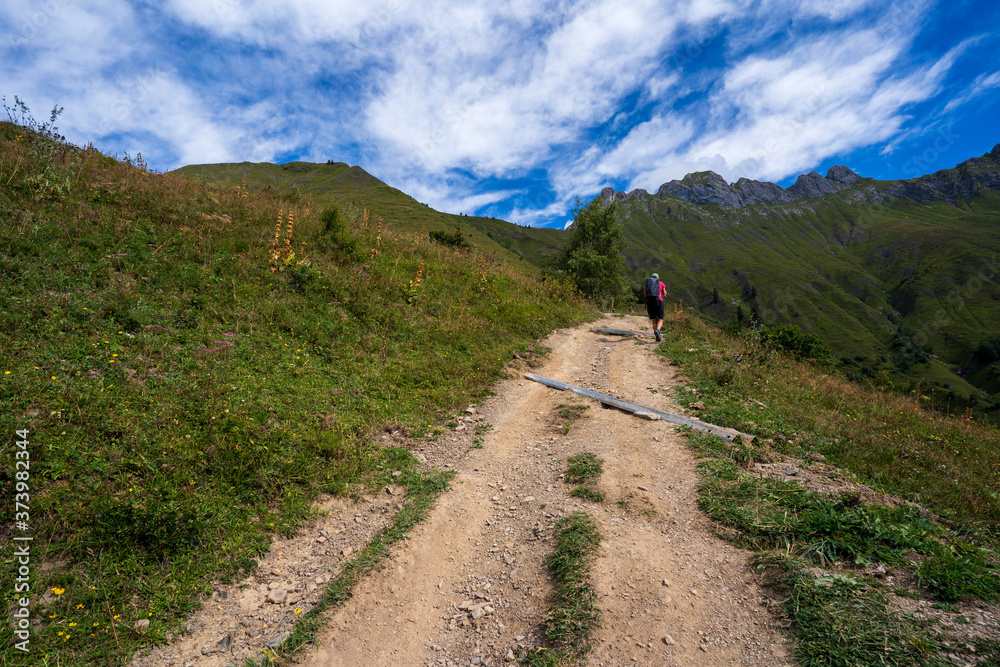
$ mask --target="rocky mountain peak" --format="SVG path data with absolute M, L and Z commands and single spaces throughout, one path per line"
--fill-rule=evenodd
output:
M 828 180 L 845 185 L 850 185 L 861 177 L 848 167 L 841 165 L 834 165 L 829 169 L 825 178 Z
M 742 207 L 762 203 L 789 202 L 801 197 L 818 197 L 839 191 L 853 184 L 861 177 L 848 167 L 840 165 L 830 167 L 825 178 L 815 171 L 800 176 L 795 184 L 785 189 L 774 183 L 741 178 L 734 184 L 728 184 L 722 176 L 712 171 L 703 171 L 686 174 L 680 181 L 673 180 L 660 186 L 656 193 L 660 196 L 674 196 L 696 204 L 717 204 L 725 206 Z
M 688 173 L 681 181 L 674 180 L 664 184 L 657 190 L 657 195 L 666 195 L 678 197 L 695 203 L 706 204 L 712 203 L 716 204 L 736 207 L 741 206 L 739 193 L 731 186 L 725 180 L 721 175 L 711 171 Z
M 601 205 L 605 207 L 615 202 L 616 198 L 616 193 L 613 187 L 606 187 L 602 189 L 600 197 L 601 197 Z
M 774 183 L 768 182 L 762 182 L 745 178 L 741 178 L 733 185 L 740 194 L 744 206 L 756 203 L 770 203 L 791 201 L 791 197 L 781 187 Z
M 710 170 L 708 171 L 703 171 L 690 173 L 686 174 L 682 180 L 685 183 L 713 183 L 721 187 L 729 185 L 722 176 L 715 172 Z
M 605 188 L 601 196 L 605 203 L 635 199 L 641 201 L 651 196 L 673 196 L 698 205 L 713 204 L 728 207 L 740 208 L 756 204 L 786 203 L 802 198 L 820 198 L 852 187 L 859 188 L 859 196 L 869 202 L 880 202 L 885 199 L 905 197 L 917 201 L 941 201 L 952 202 L 968 200 L 985 188 L 1000 191 L 1000 144 L 996 144 L 989 153 L 965 161 L 953 169 L 947 169 L 915 178 L 882 182 L 866 179 L 861 187 L 857 184 L 861 176 L 845 165 L 834 165 L 829 168 L 825 177 L 814 171 L 799 176 L 794 184 L 784 189 L 774 183 L 742 178 L 730 185 L 721 175 L 712 171 L 701 171 L 686 174 L 683 179 L 663 183 L 653 195 L 641 189 L 617 193 L 611 188 Z
M 788 192 L 796 197 L 820 197 L 824 195 L 831 194 L 843 188 L 838 184 L 828 180 L 815 171 L 812 171 L 807 174 L 800 175 L 794 184 L 787 189 Z

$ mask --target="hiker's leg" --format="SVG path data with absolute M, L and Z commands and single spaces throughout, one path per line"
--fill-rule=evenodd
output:
M 661 327 L 664 319 L 663 302 L 657 300 L 652 303 L 653 308 L 650 313 L 654 330 L 658 332 Z

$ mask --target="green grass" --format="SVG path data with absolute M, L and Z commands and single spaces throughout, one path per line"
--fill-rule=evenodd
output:
M 924 557 L 916 568 L 917 577 L 930 596 L 943 602 L 953 602 L 965 596 L 990 601 L 1000 598 L 1000 574 L 994 553 L 958 538 L 915 507 L 904 505 L 894 507 L 861 504 L 856 496 L 826 496 L 805 490 L 797 483 L 755 477 L 744 473 L 736 462 L 743 458 L 738 447 L 725 451 L 731 446 L 719 439 L 702 434 L 691 434 L 689 438 L 695 450 L 713 459 L 702 464 L 701 505 L 714 520 L 736 531 L 732 538 L 742 546 L 760 551 L 776 550 L 824 566 L 840 563 L 864 566 L 879 562 L 892 566 L 913 566 L 914 556 Z
M 303 204 L 309 197 L 319 208 L 333 203 L 371 209 L 373 217 L 383 217 L 386 225 L 399 233 L 453 235 L 459 234 L 477 250 L 515 264 L 524 271 L 537 274 L 538 267 L 550 266 L 569 236 L 562 230 L 528 228 L 493 218 L 439 212 L 369 174 L 360 167 L 340 163 L 320 164 L 297 162 L 283 164 L 245 163 L 191 165 L 180 168 L 175 173 L 225 187 L 246 186 L 252 189 L 269 189 Z
M 547 564 L 556 584 L 551 607 L 544 621 L 549 647 L 533 647 L 524 656 L 525 661 L 534 667 L 553 667 L 574 664 L 582 660 L 590 650 L 589 635 L 600 619 L 600 612 L 595 603 L 595 593 L 588 581 L 590 564 L 602 538 L 592 517 L 582 512 L 577 512 L 557 521 L 554 534 L 557 548 Z M 566 482 L 578 484 L 568 495 L 593 502 L 604 502 L 603 494 L 591 486 L 603 472 L 603 460 L 590 452 L 582 452 L 567 458 Z M 577 406 L 558 406 L 564 412 Z
M 592 517 L 584 513 L 577 512 L 559 520 L 555 527 L 556 549 L 547 564 L 555 582 L 555 587 L 551 608 L 545 618 L 546 637 L 551 645 L 545 648 L 537 647 L 528 651 L 524 661 L 535 667 L 544 667 L 574 664 L 584 658 L 591 648 L 589 640 L 592 630 L 600 622 L 600 611 L 597 606 L 595 592 L 589 582 L 590 565 L 603 537 Z
M 566 482 L 576 484 L 587 484 L 596 480 L 603 471 L 603 460 L 595 454 L 588 452 L 581 452 L 572 456 L 567 459 L 568 466 L 566 476 Z
M 560 281 L 541 282 L 499 259 L 443 247 L 417 235 L 397 234 L 360 208 L 342 201 L 336 220 L 291 193 L 262 189 L 213 186 L 117 161 L 94 149 L 78 149 L 0 122 L 0 270 L 0 431 L 29 430 L 32 559 L 32 652 L 17 664 L 111 665 L 177 631 L 215 579 L 236 580 L 251 572 L 274 534 L 291 535 L 310 517 L 311 501 L 321 492 L 358 496 L 391 480 L 391 472 L 411 465 L 405 451 L 382 447 L 382 434 L 393 430 L 415 439 L 435 436 L 449 415 L 487 396 L 513 355 L 527 353 L 546 332 L 590 318 L 595 312 Z M 0 464 L 0 488 L 13 499 L 17 480 L 14 454 L 10 448 Z M 1 524 L 10 532 L 15 508 L 11 502 L 0 511 Z M 0 576 L 11 580 L 16 564 L 9 554 L 0 564 Z M 139 618 L 152 622 L 145 636 L 131 630 Z
M 981 660 L 981 664 L 1000 664 L 1000 641 L 989 639 L 980 639 L 975 640 L 974 645 L 977 655 L 979 655 Z
M 955 602 L 964 597 L 973 598 L 991 602 L 1000 599 L 1000 568 L 997 564 L 995 555 L 962 542 L 933 550 L 930 557 L 922 562 L 916 570 L 918 580 L 935 598 L 945 602 Z
M 576 487 L 569 492 L 569 495 L 573 497 L 577 497 L 587 501 L 599 503 L 604 501 L 604 494 L 600 491 L 585 485 L 581 485 Z
M 582 418 L 588 406 L 580 404 L 559 404 L 556 409 L 559 416 L 563 421 L 559 431 L 564 435 L 568 434 L 573 424 Z
M 599 503 L 604 501 L 604 494 L 593 486 L 603 471 L 603 460 L 595 454 L 587 452 L 581 452 L 567 459 L 567 471 L 565 475 L 565 482 L 578 485 L 569 492 L 570 496 L 580 498 L 587 501 Z
M 987 425 L 930 413 L 903 397 L 853 385 L 828 374 L 823 367 L 797 362 L 761 345 L 752 335 L 733 338 L 712 330 L 689 316 L 674 316 L 669 323 L 672 334 L 660 349 L 693 381 L 688 391 L 677 392 L 682 405 L 701 399 L 707 407 L 699 416 L 710 422 L 734 427 L 757 436 L 753 442 L 732 442 L 689 431 L 689 442 L 700 457 L 699 503 L 736 544 L 756 551 L 758 565 L 766 570 L 796 639 L 795 655 L 803 665 L 945 665 L 947 652 L 964 652 L 933 626 L 892 610 L 892 595 L 903 594 L 957 610 L 954 603 L 978 600 L 989 603 L 1000 599 L 1000 567 L 996 551 L 996 479 L 977 468 L 995 471 L 999 433 Z M 904 504 L 892 507 L 864 502 L 858 494 L 828 495 L 806 490 L 797 483 L 750 475 L 753 466 L 787 456 L 802 457 L 819 452 L 847 473 L 879 490 L 918 502 L 938 515 Z M 898 581 L 914 581 L 914 590 L 891 591 L 882 583 L 863 575 L 863 566 L 884 563 Z M 928 466 L 919 464 L 931 452 L 940 454 Z
M 948 521 L 959 532 L 971 532 L 993 543 L 1000 541 L 1000 477 L 1000 430 L 978 420 L 953 417 L 918 406 L 915 399 L 842 380 L 838 375 L 760 347 L 752 330 L 737 337 L 726 336 L 691 317 L 668 317 L 669 335 L 658 351 L 682 366 L 697 392 L 679 392 L 678 399 L 681 404 L 702 400 L 707 408 L 698 416 L 708 422 L 738 429 L 774 443 L 775 450 L 800 456 L 814 451 L 823 454 L 834 464 L 849 470 L 863 482 L 877 489 L 919 503 Z
M 898 667 L 932 667 L 953 664 L 945 658 L 941 639 L 914 620 L 892 612 L 888 607 L 888 596 L 870 580 L 849 575 L 831 574 L 816 575 L 803 566 L 802 562 L 778 553 L 759 559 L 759 565 L 772 568 L 770 582 L 785 596 L 784 605 L 796 637 L 796 656 L 803 667 L 854 667 L 858 665 L 884 665 Z

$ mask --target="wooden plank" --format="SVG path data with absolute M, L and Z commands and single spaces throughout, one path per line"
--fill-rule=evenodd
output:
M 609 335 L 630 336 L 628 335 L 647 336 L 652 337 L 655 335 L 651 332 L 617 329 L 605 327 L 592 327 L 591 332 L 599 333 Z
M 577 386 L 525 372 L 524 377 L 561 391 L 568 390 L 582 396 L 595 399 L 606 405 L 632 413 L 640 412 L 653 414 L 662 420 L 671 423 L 688 426 L 699 431 L 720 437 L 730 442 L 734 441 L 737 437 L 747 442 L 754 440 L 755 436 L 732 429 L 711 424 L 695 419 L 660 410 L 603 394 Z

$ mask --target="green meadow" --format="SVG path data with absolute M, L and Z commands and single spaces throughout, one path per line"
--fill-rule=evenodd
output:
M 4 502 L 1 519 L 6 534 L 32 536 L 32 650 L 26 657 L 5 646 L 4 664 L 119 664 L 142 643 L 162 639 L 179 626 L 216 578 L 235 579 L 252 570 L 275 534 L 291 535 L 310 515 L 310 502 L 320 494 L 360 494 L 402 469 L 415 503 L 440 492 L 407 451 L 377 445 L 386 428 L 417 438 L 434 437 L 448 416 L 486 397 L 514 354 L 530 351 L 547 332 L 591 318 L 595 312 L 567 283 L 524 271 L 519 258 L 432 242 L 429 234 L 393 229 L 360 203 L 328 198 L 323 202 L 252 183 L 229 187 L 147 171 L 140 157 L 122 162 L 91 148 L 72 147 L 48 134 L 5 123 L 0 128 L 0 376 L 0 431 L 5 432 L 0 484 L 8 501 L 16 493 L 15 432 L 27 430 L 29 517 L 26 531 L 15 529 L 14 502 Z M 17 563 L 8 555 L 2 563 L 2 578 L 12 581 Z M 143 636 L 132 630 L 137 620 L 151 621 Z

